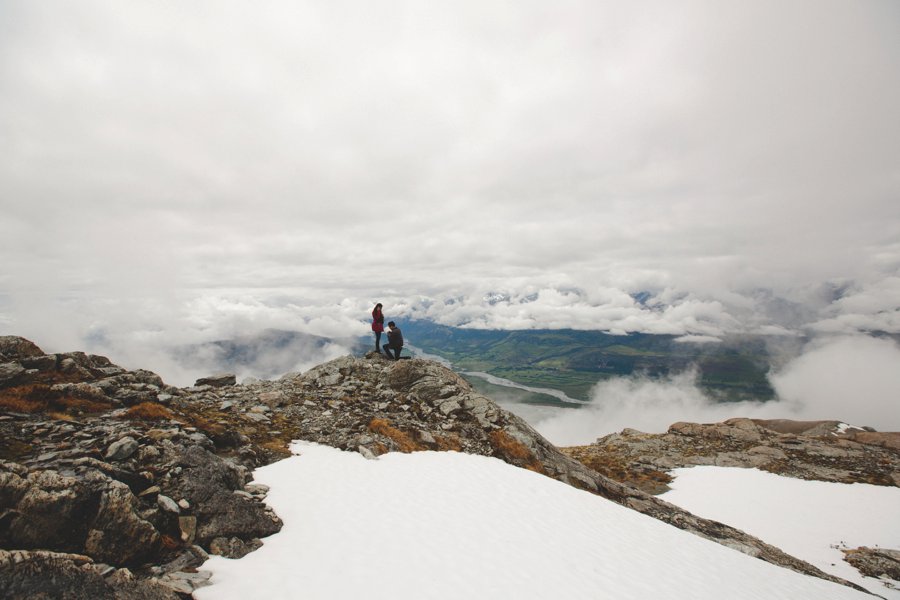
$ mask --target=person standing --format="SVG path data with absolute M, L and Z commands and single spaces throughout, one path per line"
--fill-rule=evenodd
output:
M 392 358 L 395 360 L 399 360 L 404 341 L 400 328 L 396 326 L 394 322 L 390 321 L 388 325 L 389 330 L 387 334 L 388 342 L 383 347 L 388 358 Z M 392 349 L 395 352 L 393 357 L 391 353 Z
M 380 341 L 382 333 L 384 330 L 384 317 L 382 311 L 382 304 L 377 302 L 372 312 L 372 330 L 375 334 L 375 347 L 377 352 L 381 353 Z

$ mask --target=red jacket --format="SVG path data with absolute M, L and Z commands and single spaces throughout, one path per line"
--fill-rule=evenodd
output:
M 381 310 L 375 308 L 372 313 L 373 320 L 371 328 L 375 332 L 383 332 L 384 328 L 383 324 L 384 322 L 384 318 Z

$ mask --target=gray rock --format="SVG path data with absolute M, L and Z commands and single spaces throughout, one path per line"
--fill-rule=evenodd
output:
M 242 491 L 248 480 L 248 473 L 225 461 L 219 457 L 197 446 L 191 446 L 177 459 L 184 470 L 172 486 L 178 490 L 177 494 L 190 502 L 197 523 L 196 540 L 203 546 L 218 537 L 248 539 L 264 537 L 280 530 L 281 521 L 268 512 L 265 506 L 256 500 L 232 493 L 237 490 Z
M 51 355 L 42 355 L 40 356 L 35 356 L 22 358 L 20 362 L 27 369 L 35 369 L 41 372 L 50 372 L 56 370 L 56 357 Z
M 378 458 L 374 452 L 365 445 L 359 445 L 358 448 L 358 452 L 365 458 L 369 460 L 377 460 Z
M 669 470 L 679 466 L 702 465 L 716 465 L 764 469 L 785 476 L 845 483 L 862 482 L 893 486 L 900 486 L 900 448 L 893 448 L 894 434 L 876 434 L 854 430 L 836 436 L 840 423 L 836 421 L 799 422 L 785 420 L 763 421 L 744 419 L 730 419 L 724 422 L 711 424 L 675 423 L 666 434 L 647 434 L 639 432 L 625 432 L 600 439 L 594 445 L 601 454 L 619 456 L 618 461 L 629 466 L 635 475 L 650 470 Z
M 109 445 L 105 455 L 105 459 L 111 461 L 120 461 L 128 458 L 138 449 L 139 445 L 135 439 L 129 436 L 127 436 Z
M 15 360 L 19 361 L 29 357 L 35 357 L 44 355 L 44 352 L 36 345 L 32 342 L 24 338 L 17 336 L 4 335 L 0 337 L 0 356 L 4 361 L 9 360 Z
M 207 386 L 218 388 L 232 386 L 236 385 L 236 375 L 228 373 L 223 373 L 201 378 L 196 380 L 195 385 L 196 387 Z
M 165 495 L 159 494 L 157 497 L 157 505 L 163 510 L 169 513 L 180 514 L 180 508 L 176 502 L 172 499 Z
M 97 515 L 90 524 L 90 528 L 84 543 L 84 551 L 95 559 L 115 565 L 130 564 L 157 554 L 160 548 L 160 534 L 151 523 L 143 519 L 138 513 L 138 501 L 126 485 L 113 480 L 101 495 Z
M 107 576 L 89 566 L 90 558 L 75 554 L 41 551 L 14 551 L 0 550 L 0 598 L 21 598 L 75 600 L 86 598 L 94 600 L 117 600 L 126 598 L 136 600 L 178 600 L 179 595 L 151 581 L 136 580 L 129 575 L 120 575 L 124 569 Z
M 220 537 L 212 540 L 209 545 L 210 553 L 212 554 L 234 559 L 240 558 L 262 546 L 262 542 L 258 539 L 253 539 L 246 541 L 236 537 L 227 538 L 225 537 Z
M 155 582 L 177 593 L 189 595 L 199 588 L 210 584 L 211 572 L 202 570 L 195 572 L 179 572 L 169 573 L 156 579 Z
M 8 510 L 5 519 L 5 527 L 0 528 L 0 546 L 8 548 L 51 548 L 57 551 L 90 555 L 95 560 L 115 565 L 121 565 L 153 556 L 157 550 L 158 531 L 138 514 L 138 501 L 127 486 L 95 471 L 90 471 L 83 477 L 64 476 L 52 470 L 35 471 L 24 478 L 17 473 L 0 468 L 0 496 Z
M 13 362 L 0 364 L 0 385 L 9 385 L 22 378 L 26 371 L 20 364 Z
M 267 405 L 268 407 L 273 408 L 287 404 L 287 397 L 282 391 L 273 391 L 271 392 L 264 392 L 259 395 L 259 401 Z
M 877 548 L 862 547 L 850 550 L 843 550 L 845 555 L 844 560 L 852 565 L 865 576 L 887 579 L 900 583 L 900 550 Z
M 270 489 L 267 485 L 255 483 L 249 483 L 245 485 L 244 490 L 248 493 L 257 498 L 264 497 L 267 495 Z
M 446 415 L 450 415 L 450 414 L 460 410 L 462 407 L 460 403 L 457 399 L 451 399 L 443 402 L 439 405 L 439 409 L 442 414 Z
M 418 430 L 416 433 L 416 437 L 418 441 L 429 446 L 433 446 L 437 444 L 437 442 L 434 437 L 430 432 L 422 430 Z

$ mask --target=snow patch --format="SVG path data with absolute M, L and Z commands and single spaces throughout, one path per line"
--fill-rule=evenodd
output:
M 801 480 L 752 469 L 705 466 L 676 469 L 671 472 L 675 477 L 671 490 L 660 497 L 697 515 L 725 523 L 747 532 L 831 574 L 853 582 L 885 598 L 900 600 L 900 590 L 885 587 L 875 579 L 864 577 L 843 559 L 841 549 L 863 546 L 900 549 L 900 488 L 857 483 L 847 484 Z
M 635 599 L 746 600 L 836 600 L 869 598 L 856 590 L 783 569 L 680 530 L 586 492 L 492 458 L 455 453 L 386 454 L 375 461 L 328 447 L 299 443 L 293 447 L 300 454 L 254 471 L 257 482 L 270 486 L 268 502 L 285 522 L 282 531 L 264 540 L 263 547 L 238 561 L 214 556 L 202 568 L 212 571 L 212 586 L 195 591 L 196 600 L 325 598 L 408 599 L 488 598 L 595 600 L 599 598 Z

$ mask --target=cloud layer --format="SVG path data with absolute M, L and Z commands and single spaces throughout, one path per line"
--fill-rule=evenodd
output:
M 671 3 L 461 1 L 449 4 L 274 1 L 257 7 L 237 2 L 10 2 L 0 3 L 0 209 L 0 329 L 30 337 L 49 350 L 98 349 L 137 360 L 145 347 L 219 339 L 270 327 L 336 336 L 367 333 L 362 321 L 377 300 L 394 316 L 476 327 L 568 327 L 714 337 L 733 331 L 782 335 L 803 332 L 900 331 L 900 117 L 900 8 L 886 0 L 763 2 L 742 6 L 705 0 Z

